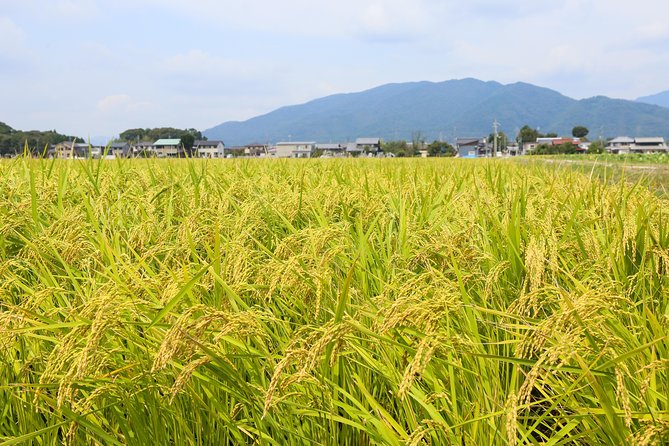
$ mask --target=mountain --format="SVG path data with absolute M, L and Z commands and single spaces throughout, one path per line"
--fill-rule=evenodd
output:
M 665 91 L 652 95 L 638 98 L 637 101 L 639 102 L 656 105 L 669 108 L 669 91 Z
M 524 124 L 539 129 L 542 133 L 553 132 L 567 136 L 575 125 L 583 125 L 590 128 L 590 137 L 628 135 L 669 136 L 669 109 L 637 102 L 598 97 L 581 100 L 572 99 L 552 90 L 525 83 L 503 84 L 494 81 L 486 82 L 474 79 L 462 79 L 435 83 L 426 81 L 385 85 L 357 93 L 338 94 L 314 100 L 304 104 L 283 107 L 269 113 L 241 122 L 227 122 L 202 132 L 210 139 L 222 139 L 228 146 L 243 145 L 256 141 L 265 142 L 285 141 L 289 139 L 323 142 L 338 142 L 351 141 L 358 137 L 380 137 L 386 140 L 411 139 L 414 132 L 419 132 L 429 141 L 440 138 L 451 140 L 456 136 L 484 136 L 492 133 L 492 123 L 496 118 L 501 124 L 501 130 L 513 137 Z

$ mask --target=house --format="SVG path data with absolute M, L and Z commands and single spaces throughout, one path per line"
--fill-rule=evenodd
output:
M 224 147 L 224 142 L 215 140 L 214 141 L 196 140 L 194 144 L 193 148 L 196 153 L 198 157 L 205 158 L 225 158 Z
M 252 157 L 265 156 L 269 153 L 269 148 L 267 144 L 257 143 L 259 142 L 255 142 L 244 146 L 243 152 L 245 156 Z
M 73 141 L 63 142 L 56 144 L 54 151 L 54 157 L 63 159 L 80 158 L 85 158 L 91 156 L 91 152 L 89 144 L 85 143 L 77 143 Z
M 529 153 L 536 149 L 538 145 L 549 146 L 560 146 L 568 143 L 574 145 L 576 152 L 585 152 L 591 143 L 583 141 L 579 138 L 571 137 L 538 137 L 535 142 L 527 142 L 523 143 L 522 150 L 523 153 Z
M 97 159 L 101 158 L 106 151 L 107 151 L 107 147 L 106 146 L 96 145 L 91 145 L 89 150 L 89 154 L 91 158 Z
M 150 157 L 155 155 L 153 143 L 149 142 L 137 142 L 130 145 L 129 151 L 129 155 L 133 157 Z
M 274 157 L 281 158 L 309 158 L 314 150 L 316 143 L 314 142 L 278 142 L 270 151 Z
M 475 158 L 488 156 L 490 152 L 490 148 L 489 148 L 485 138 L 465 137 L 457 137 L 455 143 L 456 148 L 459 157 L 466 158 Z
M 668 147 L 663 137 L 639 137 L 633 138 L 622 136 L 610 140 L 607 146 L 607 150 L 611 153 L 617 154 L 636 153 L 668 152 Z
M 512 156 L 517 156 L 522 154 L 522 152 L 520 146 L 516 143 L 512 143 L 508 145 L 507 146 L 507 150 L 509 155 Z
M 660 137 L 636 137 L 635 140 L 634 146 L 631 150 L 635 153 L 644 153 L 667 152 L 668 148 L 664 138 Z
M 381 138 L 357 138 L 355 142 L 356 148 L 365 153 L 378 153 L 381 149 Z
M 345 151 L 346 155 L 350 157 L 356 157 L 361 155 L 364 153 L 362 147 L 358 147 L 356 143 L 354 142 L 350 142 L 346 144 Z
M 163 157 L 174 158 L 182 156 L 184 152 L 183 147 L 180 139 L 159 139 L 153 143 L 154 150 L 157 157 Z
M 341 144 L 335 143 L 330 143 L 326 144 L 316 144 L 316 150 L 322 153 L 322 156 L 327 157 L 341 157 L 345 155 L 346 150 L 346 146 Z
M 126 158 L 131 155 L 130 146 L 127 142 L 114 142 L 109 145 L 107 153 L 117 158 Z

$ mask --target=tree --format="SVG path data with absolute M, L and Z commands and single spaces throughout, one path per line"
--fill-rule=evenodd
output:
M 497 147 L 498 151 L 505 151 L 508 145 L 508 138 L 504 132 L 500 131 L 497 136 Z M 491 133 L 488 138 L 488 143 L 492 146 L 490 147 L 494 146 L 494 133 Z
M 521 128 L 519 132 L 518 137 L 521 143 L 525 143 L 534 142 L 540 137 L 540 133 L 536 129 L 530 128 L 527 124 Z
M 149 130 L 147 129 L 138 128 L 136 129 L 129 129 L 123 132 L 119 135 L 119 139 L 123 141 L 130 142 L 144 141 L 145 137 Z
M 425 143 L 425 138 L 421 131 L 413 131 L 412 134 L 412 144 L 409 150 L 409 156 L 414 156 L 418 151 L 423 150 Z
M 590 145 L 587 150 L 588 155 L 589 154 L 600 154 L 605 153 L 606 149 L 605 148 L 605 143 L 601 141 L 595 141 L 590 144 Z
M 450 144 L 446 142 L 438 141 L 434 141 L 426 147 L 430 156 L 444 156 L 451 157 L 455 155 L 456 151 L 454 147 Z
M 190 153 L 190 152 L 194 145 L 195 139 L 194 135 L 190 134 L 191 133 L 186 133 L 181 136 L 181 143 L 186 151 Z
M 589 131 L 586 127 L 582 126 L 575 126 L 572 130 L 572 135 L 576 138 L 584 138 L 588 135 Z
M 577 153 L 577 149 L 579 147 L 570 142 L 567 142 L 557 146 L 557 149 L 558 153 L 565 154 L 573 154 Z
M 13 133 L 16 131 L 8 125 L 3 122 L 0 122 L 0 134 L 4 134 L 8 135 Z
M 387 141 L 383 143 L 382 148 L 383 152 L 395 154 L 398 157 L 402 157 L 406 156 L 409 150 L 407 142 L 403 140 L 398 141 Z

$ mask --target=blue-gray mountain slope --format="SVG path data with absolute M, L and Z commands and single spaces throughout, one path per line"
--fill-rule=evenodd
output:
M 638 102 L 642 102 L 644 103 L 656 105 L 669 108 L 669 91 L 665 91 L 652 95 L 641 97 L 637 99 Z
M 323 142 L 342 142 L 365 136 L 381 137 L 386 140 L 405 139 L 410 140 L 415 132 L 419 132 L 429 141 L 440 138 L 451 140 L 456 136 L 484 136 L 492 132 L 492 123 L 496 118 L 501 124 L 501 130 L 513 137 L 522 126 L 527 124 L 545 133 L 550 132 L 567 135 L 575 125 L 584 125 L 591 130 L 590 137 L 628 135 L 669 136 L 669 109 L 637 102 L 599 97 L 577 100 L 565 96 L 555 91 L 525 83 L 503 84 L 472 79 L 463 79 L 437 83 L 425 82 L 390 84 L 357 93 L 339 94 L 314 100 L 304 104 L 283 107 L 264 115 L 241 122 L 227 122 L 205 131 L 205 135 L 211 139 L 221 139 L 229 146 L 243 145 L 256 141 L 272 143 L 289 139 Z

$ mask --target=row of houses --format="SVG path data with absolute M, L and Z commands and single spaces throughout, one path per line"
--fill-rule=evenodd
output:
M 383 155 L 381 138 L 358 138 L 355 142 L 319 144 L 313 141 L 299 141 L 279 142 L 273 145 L 254 143 L 246 146 L 226 148 L 222 141 L 196 141 L 191 151 L 186 153 L 180 139 L 160 139 L 154 142 L 139 142 L 135 143 L 119 142 L 104 146 L 98 146 L 81 143 L 66 142 L 55 145 L 48 153 L 49 156 L 59 158 L 99 158 L 104 156 L 117 158 L 140 157 L 179 158 L 187 155 L 203 158 L 222 158 L 236 156 L 284 158 L 308 158 L 317 154 L 323 157 L 340 157 L 379 156 Z M 667 144 L 663 137 L 618 137 L 608 141 L 606 147 L 608 152 L 616 154 L 669 152 Z M 586 152 L 591 143 L 577 138 L 565 137 L 542 137 L 533 142 L 507 145 L 504 153 L 512 156 L 528 154 L 541 145 L 557 146 L 569 143 L 573 144 L 577 152 Z M 500 150 L 495 155 L 493 146 L 484 138 L 457 137 L 455 141 L 457 156 L 465 158 L 486 157 L 503 154 Z M 425 157 L 427 152 L 421 152 Z
M 318 153 L 322 156 L 341 157 L 367 155 L 378 155 L 381 151 L 381 138 L 358 138 L 355 142 L 340 144 L 318 144 L 314 142 L 279 142 L 272 146 L 258 143 L 254 143 L 241 147 L 226 148 L 223 141 L 195 141 L 192 149 L 187 154 L 180 139 L 160 139 L 154 142 L 138 142 L 134 143 L 122 142 L 111 143 L 107 146 L 92 145 L 84 143 L 64 142 L 54 146 L 48 151 L 47 156 L 58 158 L 94 158 L 109 157 L 118 158 L 141 157 L 178 158 L 188 155 L 203 158 L 220 158 L 231 157 L 233 153 L 238 156 L 289 158 L 306 158 Z
M 640 137 L 632 138 L 623 136 L 609 140 L 606 144 L 607 152 L 615 154 L 642 153 L 669 153 L 669 148 L 664 138 L 660 137 Z M 566 137 L 542 137 L 533 142 L 527 142 L 521 145 L 517 144 L 511 144 L 506 147 L 506 154 L 513 156 L 528 154 L 541 145 L 557 146 L 569 143 L 574 145 L 576 152 L 586 152 L 592 143 L 578 138 Z M 460 138 L 455 139 L 455 147 L 459 157 L 471 158 L 492 156 L 494 149 L 486 138 Z M 501 150 L 498 155 L 502 154 Z
M 105 146 L 72 142 L 63 142 L 55 145 L 47 152 L 47 156 L 58 158 L 94 158 L 109 157 L 118 158 L 143 157 L 147 156 L 165 158 L 182 157 L 186 154 L 180 139 L 160 139 L 154 142 L 138 142 L 134 143 L 122 142 L 115 142 Z M 225 149 L 223 141 L 196 141 L 190 155 L 207 158 L 221 158 L 225 156 Z
M 319 144 L 314 141 L 278 142 L 273 146 L 268 148 L 268 155 L 272 157 L 281 158 L 305 158 L 317 153 L 324 157 L 376 156 L 381 153 L 381 138 L 358 138 L 355 142 L 341 143 L 333 143 Z

